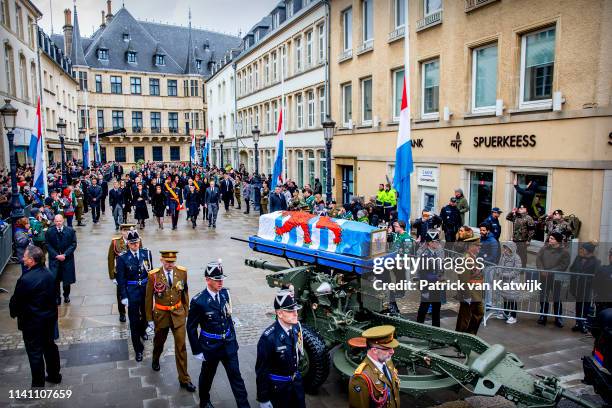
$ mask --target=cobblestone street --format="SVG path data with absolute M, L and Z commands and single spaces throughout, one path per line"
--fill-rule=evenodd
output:
M 108 211 L 99 224 L 78 227 L 77 282 L 73 287 L 70 304 L 60 306 L 60 350 L 63 380 L 55 389 L 72 389 L 72 396 L 65 400 L 17 400 L 9 398 L 9 390 L 28 389 L 30 384 L 30 371 L 21 336 L 14 320 L 9 318 L 8 303 L 20 270 L 11 264 L 0 277 L 0 286 L 7 289 L 8 293 L 0 294 L 0 324 L 3 329 L 0 335 L 0 406 L 91 407 L 172 407 L 195 406 L 199 401 L 196 393 L 189 393 L 179 388 L 174 360 L 172 335 L 168 339 L 161 361 L 162 370 L 157 373 L 151 370 L 152 340 L 147 341 L 144 362 L 135 362 L 127 323 L 119 323 L 113 283 L 107 278 L 106 255 L 110 238 L 115 232 Z M 231 290 L 240 349 L 240 364 L 252 405 L 256 407 L 254 370 L 257 341 L 262 331 L 272 320 L 272 297 L 275 290 L 267 286 L 265 279 L 266 271 L 247 268 L 243 259 L 252 255 L 245 243 L 231 240 L 232 236 L 245 238 L 256 231 L 257 217 L 243 215 L 241 211 L 234 209 L 227 214 L 221 209 L 217 230 L 208 229 L 202 222 L 194 231 L 181 215 L 179 231 L 159 230 L 150 223 L 142 233 L 144 245 L 152 250 L 156 260 L 160 249 L 179 249 L 178 263 L 188 268 L 190 297 L 204 288 L 203 267 L 210 260 L 222 257 L 228 277 L 225 284 Z M 593 393 L 581 384 L 581 356 L 590 352 L 593 339 L 570 332 L 569 328 L 538 327 L 533 319 L 520 317 L 510 331 L 502 321 L 490 321 L 479 333 L 487 342 L 504 344 L 508 350 L 516 353 L 533 374 L 556 375 L 577 393 Z M 315 407 L 344 406 L 347 397 L 344 383 L 334 370 L 318 394 L 306 397 L 308 405 Z M 216 407 L 231 407 L 235 405 L 224 370 L 220 369 L 213 385 L 212 402 Z M 408 396 L 403 397 L 408 406 L 435 406 L 459 399 L 457 393 L 449 391 L 414 399 Z M 512 406 L 502 399 L 467 398 L 460 406 Z M 454 329 L 456 312 L 450 303 L 443 312 L 442 326 Z M 199 361 L 193 358 L 188 346 L 190 375 L 196 386 L 199 373 Z M 418 304 L 406 299 L 401 304 L 403 313 L 412 318 Z M 468 393 L 462 392 L 459 398 L 469 397 Z

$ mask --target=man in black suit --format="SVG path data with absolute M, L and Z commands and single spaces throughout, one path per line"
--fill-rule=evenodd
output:
M 64 225 L 64 217 L 59 214 L 54 217 L 54 227 L 49 227 L 45 235 L 49 257 L 49 268 L 55 277 L 56 287 L 56 301 L 58 306 L 61 302 L 60 282 L 63 288 L 64 303 L 69 303 L 70 285 L 76 282 L 75 264 L 74 255 L 77 245 L 76 235 L 73 229 Z
M 230 202 L 232 198 L 233 194 L 233 184 L 230 178 L 228 173 L 225 173 L 223 179 L 220 183 L 220 189 L 221 197 L 224 203 L 225 211 L 229 211 Z
M 10 300 L 10 316 L 17 319 L 19 328 L 22 332 L 25 348 L 29 359 L 32 377 L 31 387 L 45 387 L 45 379 L 49 382 L 59 384 L 62 378 L 60 371 L 60 360 L 58 348 L 54 342 L 58 313 L 55 301 L 55 288 L 53 275 L 44 265 L 44 252 L 39 248 L 30 244 L 24 254 L 23 261 L 26 271 L 17 281 L 13 295 Z M 45 365 L 47 374 L 45 378 Z
M 102 191 L 102 195 L 100 201 L 101 209 L 103 215 L 105 213 L 106 205 L 106 199 L 108 196 L 108 190 L 109 190 L 107 181 L 101 176 L 100 175 L 98 182 L 100 186 Z
M 217 214 L 219 209 L 220 193 L 219 188 L 215 186 L 214 180 L 209 181 L 209 187 L 206 189 L 204 197 L 204 205 L 207 210 L 208 220 L 208 227 L 216 228 L 216 224 Z
M 115 223 L 116 232 L 119 230 L 119 226 L 123 223 L 123 214 L 124 200 L 123 191 L 119 187 L 119 182 L 114 181 L 113 185 L 113 189 L 109 190 L 109 202 L 111 210 Z
M 101 186 L 99 186 L 97 178 L 94 175 L 91 180 L 92 184 L 89 188 L 88 191 L 90 199 L 89 201 L 91 206 L 93 223 L 95 224 L 98 223 L 100 216 L 101 202 L 103 198 L 103 192 Z
M 273 212 L 281 210 L 287 210 L 287 202 L 284 195 L 281 192 L 280 186 L 276 186 L 273 194 L 271 194 L 269 198 L 270 208 L 270 212 Z

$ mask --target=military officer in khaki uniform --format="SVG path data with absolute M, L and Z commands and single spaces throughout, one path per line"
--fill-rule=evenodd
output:
M 128 250 L 127 237 L 131 229 L 135 227 L 136 224 L 121 224 L 120 229 L 121 235 L 113 237 L 109 246 L 107 259 L 108 261 L 108 269 L 109 279 L 111 279 L 116 286 L 118 284 L 115 276 L 116 272 L 116 259 L 124 252 Z M 126 307 L 121 302 L 121 296 L 118 286 L 117 288 L 117 301 L 119 313 L 119 318 L 120 322 L 126 322 Z M 142 242 L 139 247 L 142 248 Z
M 372 407 L 383 408 L 396 408 L 400 406 L 399 391 L 400 382 L 397 371 L 391 360 L 395 349 L 400 343 L 394 338 L 395 327 L 388 325 L 369 328 L 361 334 L 365 338 L 368 350 L 367 355 L 363 362 L 358 366 L 349 382 L 349 407 L 354 408 L 368 408 Z
M 148 275 L 145 304 L 146 316 L 150 326 L 154 326 L 154 346 L 152 360 L 152 367 L 155 372 L 160 370 L 159 359 L 162 353 L 169 330 L 172 330 L 175 346 L 175 357 L 180 386 L 193 393 L 197 389 L 192 383 L 187 370 L 187 355 L 185 339 L 186 335 L 186 320 L 189 308 L 189 301 L 187 281 L 187 269 L 176 264 L 178 250 L 162 250 L 161 255 L 162 267 L 151 270 Z

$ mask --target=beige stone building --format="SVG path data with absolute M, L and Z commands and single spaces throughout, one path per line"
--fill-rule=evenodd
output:
M 495 0 L 485 1 L 409 0 L 410 89 L 414 169 L 411 192 L 412 217 L 419 216 L 421 208 L 430 207 L 437 211 L 447 203 L 455 188 L 462 188 L 470 204 L 467 220 L 472 227 L 478 225 L 496 205 L 508 212 L 524 197 L 513 186 L 515 178 L 523 189 L 530 180 L 537 185 L 530 211 L 544 214 L 560 207 L 567 214 L 576 214 L 583 222 L 580 239 L 612 240 L 612 108 L 611 104 L 612 88 L 612 2 L 604 0 L 561 1 Z M 345 202 L 353 195 L 369 196 L 376 192 L 378 184 L 393 176 L 404 58 L 404 0 L 332 0 L 331 5 L 331 114 L 338 125 L 333 148 L 337 197 Z M 506 220 L 502 224 L 503 237 L 509 237 L 511 226 Z M 543 239 L 539 231 L 535 239 Z
M 82 159 L 82 147 L 79 141 L 79 127 L 77 121 L 77 102 L 78 82 L 72 75 L 72 67 L 69 60 L 63 53 L 39 27 L 38 29 L 38 44 L 40 57 L 42 93 L 41 100 L 42 121 L 47 153 L 47 163 L 59 163 L 61 159 L 61 147 L 57 130 L 57 124 L 61 118 L 66 122 L 65 147 L 67 159 L 77 158 Z
M 75 6 L 72 23 L 69 9 L 65 11 L 64 35 L 53 36 L 54 41 L 64 47 L 71 59 L 76 77 L 79 83 L 78 110 L 79 128 L 86 129 L 92 141 L 92 153 L 96 134 L 100 139 L 100 160 L 133 163 L 140 161 L 189 161 L 191 134 L 195 132 L 197 141 L 204 137 L 206 124 L 206 106 L 204 82 L 210 74 L 215 57 L 240 44 L 239 37 L 193 28 L 169 25 L 136 20 L 124 6 L 113 14 L 111 1 L 107 0 L 106 14 L 103 10 L 100 28 L 90 37 L 81 37 Z

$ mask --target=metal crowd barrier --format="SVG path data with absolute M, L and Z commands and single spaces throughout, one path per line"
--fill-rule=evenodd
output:
M 5 222 L 0 228 L 0 275 L 3 273 L 4 269 L 9 262 L 12 256 L 13 252 L 13 240 L 11 224 L 5 221 Z

